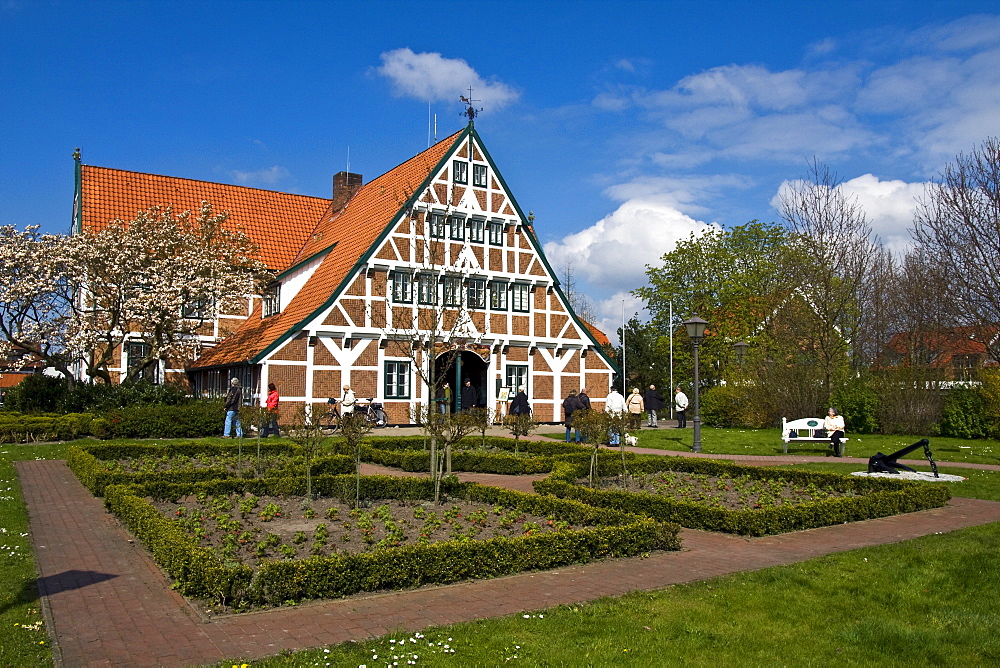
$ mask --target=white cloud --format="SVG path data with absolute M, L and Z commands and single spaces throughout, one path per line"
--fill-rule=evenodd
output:
M 579 277 L 589 284 L 591 294 L 599 299 L 610 292 L 630 290 L 645 284 L 645 264 L 656 264 L 663 254 L 672 250 L 677 241 L 694 233 L 700 233 L 709 228 L 709 224 L 691 218 L 674 207 L 652 198 L 641 199 L 637 198 L 625 202 L 614 212 L 582 231 L 566 236 L 562 240 L 545 244 L 544 250 L 552 265 L 557 268 L 568 262 L 572 263 Z
M 925 183 L 909 183 L 899 180 L 889 180 L 883 181 L 871 174 L 865 174 L 844 182 L 838 187 L 849 197 L 853 197 L 865 213 L 874 232 L 888 249 L 898 255 L 902 254 L 912 247 L 912 239 L 909 231 L 912 226 L 916 200 L 924 193 Z M 770 202 L 776 209 L 780 209 L 780 195 L 788 186 L 790 182 L 784 181 Z
M 432 52 L 414 53 L 410 48 L 401 48 L 381 53 L 382 65 L 375 71 L 391 81 L 396 95 L 415 98 L 427 102 L 439 101 L 456 102 L 460 95 L 468 95 L 468 88 L 473 87 L 473 97 L 491 109 L 496 110 L 518 99 L 519 93 L 509 85 L 496 81 L 485 81 L 465 60 L 446 58 L 440 53 Z
M 275 165 L 269 168 L 264 168 L 254 171 L 248 171 L 234 170 L 230 171 L 230 175 L 236 182 L 244 185 L 261 186 L 273 186 L 277 184 L 290 176 L 290 172 L 286 168 L 279 165 Z

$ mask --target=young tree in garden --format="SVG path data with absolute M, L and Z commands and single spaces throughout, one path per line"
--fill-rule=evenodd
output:
M 827 394 L 832 391 L 838 375 L 852 362 L 856 368 L 863 368 L 867 362 L 853 345 L 866 322 L 864 309 L 877 285 L 877 271 L 886 258 L 886 252 L 873 234 L 866 215 L 855 198 L 845 193 L 836 174 L 814 160 L 805 179 L 786 183 L 779 194 L 779 211 L 791 227 L 793 234 L 796 280 L 799 294 L 819 318 L 809 320 L 813 327 L 801 329 L 800 334 L 817 353 Z
M 996 328 L 1000 322 L 1000 138 L 994 136 L 986 139 L 969 153 L 958 155 L 927 188 L 916 210 L 913 232 L 918 245 L 928 260 L 948 272 L 951 288 L 948 296 L 957 322 L 978 328 L 984 336 L 978 338 L 987 345 L 990 357 L 1000 360 L 1000 337 L 996 337 Z
M 347 446 L 353 457 L 355 466 L 356 486 L 355 508 L 360 507 L 361 447 L 363 439 L 372 429 L 372 423 L 361 413 L 355 411 L 342 416 L 340 423 L 340 434 L 346 442 Z
M 73 308 L 77 298 L 79 281 L 67 252 L 67 236 L 40 234 L 38 226 L 29 226 L 20 232 L 11 225 L 0 226 L 0 359 L 4 359 L 11 349 L 16 348 L 35 355 L 47 365 L 59 370 L 68 380 L 72 379 L 72 365 L 85 351 L 72 336 L 75 312 Z
M 90 352 L 86 374 L 110 382 L 109 366 L 126 339 L 145 342 L 147 353 L 143 359 L 130 361 L 128 381 L 141 374 L 144 369 L 166 359 L 191 359 L 199 348 L 198 331 L 202 324 L 234 309 L 244 308 L 247 296 L 254 293 L 267 268 L 256 257 L 256 247 L 243 232 L 226 229 L 227 214 L 216 214 L 206 201 L 195 215 L 186 211 L 176 215 L 171 208 L 151 208 L 130 221 L 114 220 L 98 232 L 85 232 L 68 239 L 68 259 L 87 289 L 75 306 L 81 313 L 71 324 L 70 337 L 83 343 Z
M 435 490 L 439 488 L 441 470 L 450 473 L 451 445 L 469 432 L 461 420 L 455 420 L 451 414 L 441 417 L 439 398 L 448 379 L 438 372 L 438 368 L 449 368 L 466 347 L 475 345 L 476 334 L 469 311 L 470 300 L 469 270 L 456 258 L 449 258 L 444 227 L 449 219 L 447 214 L 420 214 L 410 211 L 410 225 L 423 227 L 423 235 L 412 237 L 409 252 L 420 266 L 412 271 L 397 270 L 391 274 L 384 302 L 371 306 L 371 322 L 384 331 L 388 355 L 408 360 L 417 377 L 426 388 L 425 405 L 414 411 L 413 420 L 423 426 L 430 440 L 431 475 L 435 480 Z M 439 444 L 444 446 L 444 466 L 439 465 Z M 461 437 L 452 439 L 452 428 L 460 425 Z M 403 201 L 409 198 L 409 193 L 403 193 Z M 461 389 L 455 386 L 452 391 L 457 394 Z M 431 229 L 439 224 L 441 229 Z
M 312 468 L 315 458 L 319 455 L 325 444 L 327 438 L 323 433 L 319 420 L 313 416 L 313 405 L 307 403 L 297 405 L 296 409 L 291 422 L 287 427 L 288 437 L 301 447 L 305 460 L 306 490 L 306 497 L 308 501 L 313 501 L 312 484 Z
M 515 447 L 514 452 L 515 456 L 519 454 L 519 441 L 521 437 L 529 435 L 537 426 L 530 413 L 524 413 L 520 414 L 509 414 L 504 417 L 504 424 L 515 440 Z

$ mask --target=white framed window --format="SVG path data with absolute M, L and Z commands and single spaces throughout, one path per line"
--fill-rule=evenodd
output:
M 460 160 L 453 160 L 453 182 L 457 184 L 468 184 L 468 163 Z
M 425 305 L 432 305 L 437 304 L 437 278 L 433 273 L 419 273 L 417 278 L 418 302 Z
M 473 185 L 479 187 L 487 187 L 487 177 L 488 171 L 486 165 L 474 164 L 473 167 Z
M 401 270 L 396 270 L 391 273 L 392 283 L 392 301 L 398 303 L 412 303 L 412 276 L 409 272 Z
M 506 311 L 508 307 L 508 283 L 500 281 L 490 281 L 490 308 L 493 310 Z
M 461 306 L 462 302 L 462 279 L 458 276 L 445 276 L 443 280 L 443 300 L 444 306 Z
M 504 246 L 503 222 L 491 221 L 489 224 L 489 245 Z
M 486 308 L 486 287 L 487 283 L 485 279 L 480 279 L 474 278 L 468 280 L 468 308 Z
M 530 285 L 522 283 L 516 283 L 511 286 L 511 309 L 516 312 L 530 312 L 530 300 L 531 296 Z
M 472 219 L 469 224 L 469 240 L 472 242 L 476 242 L 481 243 L 485 241 L 485 228 L 486 224 L 484 220 L 480 219 Z
M 432 238 L 445 238 L 445 217 L 441 214 L 432 213 L 429 217 L 429 233 Z
M 465 218 L 458 216 L 451 216 L 449 219 L 449 235 L 452 240 L 464 240 L 465 236 Z
M 264 289 L 262 296 L 262 317 L 265 318 L 278 314 L 280 311 L 280 282 L 273 282 Z
M 384 397 L 387 399 L 406 399 L 410 398 L 410 363 L 403 361 L 390 361 L 384 362 Z
M 507 387 L 511 388 L 512 393 L 516 393 L 518 389 L 523 386 L 530 397 L 528 390 L 528 365 L 508 364 L 506 368 L 505 378 Z

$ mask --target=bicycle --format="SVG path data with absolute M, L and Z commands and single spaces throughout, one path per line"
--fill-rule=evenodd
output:
M 363 415 L 371 426 L 375 428 L 382 428 L 387 426 L 388 418 L 383 408 L 383 403 L 375 402 L 375 398 L 370 398 L 367 404 L 356 403 L 354 413 Z M 330 397 L 327 402 L 331 407 L 319 420 L 320 430 L 327 435 L 332 435 L 341 427 L 342 416 L 338 407 L 338 400 Z

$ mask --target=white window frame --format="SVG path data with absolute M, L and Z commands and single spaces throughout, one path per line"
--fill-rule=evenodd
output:
M 510 298 L 511 310 L 518 313 L 529 313 L 531 310 L 531 285 L 524 283 L 514 283 L 511 287 L 511 294 Z
M 453 160 L 452 164 L 453 176 L 453 181 L 455 184 L 468 185 L 468 162 L 461 160 Z
M 488 183 L 488 170 L 487 165 L 479 164 L 473 164 L 473 186 L 480 187 L 487 187 Z
M 411 365 L 409 361 L 399 360 L 385 360 L 383 367 L 383 377 L 384 399 L 409 399 L 411 392 Z

